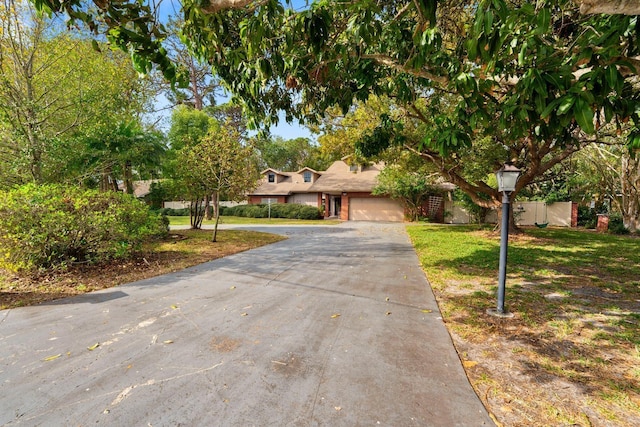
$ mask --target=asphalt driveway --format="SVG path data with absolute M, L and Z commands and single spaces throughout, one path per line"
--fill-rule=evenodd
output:
M 0 425 L 254 426 L 472 426 L 493 424 L 467 380 L 402 224 L 347 223 L 337 226 L 301 227 L 268 227 L 267 231 L 289 235 L 287 240 L 171 274 L 44 305 L 0 311 Z

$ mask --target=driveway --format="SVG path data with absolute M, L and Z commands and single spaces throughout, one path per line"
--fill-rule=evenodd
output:
M 337 226 L 247 227 L 288 235 L 290 239 L 182 271 L 44 305 L 0 311 L 0 425 L 243 426 L 462 426 L 493 425 L 466 377 L 402 224 L 346 223 Z

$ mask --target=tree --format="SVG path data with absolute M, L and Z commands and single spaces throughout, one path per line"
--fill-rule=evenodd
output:
M 621 142 L 616 143 L 612 141 L 607 144 L 596 144 L 579 154 L 578 171 L 590 191 L 590 195 L 596 202 L 601 203 L 606 199 L 610 200 L 612 205 L 622 216 L 624 226 L 631 232 L 637 232 L 640 227 L 640 163 L 637 150 L 630 150 Z
M 336 103 L 346 113 L 356 100 L 365 100 L 372 94 L 386 94 L 394 100 L 396 110 L 365 137 L 360 146 L 362 154 L 377 154 L 392 140 L 436 166 L 444 178 L 460 186 L 476 203 L 486 207 L 500 206 L 501 195 L 487 184 L 485 177 L 507 160 L 515 160 L 524 171 L 515 193 L 595 139 L 597 125 L 617 118 L 639 120 L 631 107 L 637 103 L 637 95 L 629 83 L 636 48 L 633 18 L 622 16 L 579 16 L 577 8 L 570 2 L 509 3 L 501 1 L 482 1 L 476 9 L 468 2 L 437 3 L 357 2 L 317 2 L 306 11 L 294 12 L 270 1 L 248 9 L 195 17 L 185 23 L 185 32 L 210 57 L 217 72 L 257 120 L 277 120 L 274 106 L 301 120 L 312 120 Z M 481 179 L 469 179 L 460 159 L 480 141 L 484 144 L 487 162 Z M 205 43 L 198 28 L 214 25 Z
M 213 199 L 215 215 L 215 223 L 212 241 L 216 242 L 220 212 L 219 203 L 222 195 L 229 200 L 239 201 L 244 199 L 246 192 L 252 190 L 258 178 L 250 159 L 253 148 L 241 145 L 239 133 L 233 128 L 216 125 L 211 127 L 200 143 L 182 148 L 178 153 L 178 175 L 182 184 L 191 196 L 191 201 L 201 201 L 205 195 L 213 194 Z M 202 218 L 197 222 L 192 222 L 192 228 L 200 228 Z
M 200 143 L 212 127 L 219 124 L 204 111 L 195 109 L 186 105 L 181 105 L 174 109 L 171 119 L 171 127 L 168 133 L 170 147 L 165 160 L 165 172 L 168 177 L 176 178 L 180 175 L 178 171 L 180 167 L 179 154 L 181 150 L 195 146 Z M 211 214 L 209 208 L 211 194 L 204 194 L 202 199 L 197 198 L 201 196 L 197 191 L 197 196 L 186 188 L 173 185 L 173 193 L 182 199 L 186 197 L 190 198 L 190 219 L 192 227 L 199 229 L 205 214 L 209 219 Z M 204 206 L 201 205 L 204 200 Z
M 93 134 L 87 137 L 85 143 L 88 149 L 83 160 L 88 173 L 99 176 L 99 187 L 104 191 L 110 190 L 119 191 L 117 183 L 122 181 L 125 193 L 133 194 L 134 173 L 138 174 L 138 179 L 145 177 L 157 177 L 166 151 L 165 138 L 163 134 L 157 131 L 144 129 L 142 125 L 135 121 L 119 122 L 115 127 L 106 127 L 99 129 Z
M 221 90 L 220 84 L 212 73 L 211 67 L 203 61 L 199 60 L 189 51 L 180 38 L 180 29 L 184 23 L 181 18 L 169 17 L 166 27 L 168 35 L 164 41 L 167 51 L 168 58 L 178 67 L 183 70 L 187 80 L 182 87 L 176 87 L 161 76 L 156 80 L 156 84 L 161 89 L 172 106 L 185 105 L 192 107 L 197 110 L 202 110 L 208 107 L 215 106 L 216 102 L 215 97 Z
M 172 149 L 177 151 L 187 146 L 192 146 L 198 144 L 208 132 L 210 127 L 215 124 L 214 119 L 204 112 L 185 105 L 180 105 L 172 113 L 170 129 L 168 133 L 168 138 Z
M 373 190 L 373 195 L 387 195 L 392 198 L 398 200 L 402 203 L 409 218 L 414 221 L 418 220 L 422 211 L 423 206 L 430 196 L 439 193 L 436 187 L 438 176 L 437 172 L 428 169 L 428 165 L 426 165 L 409 153 L 406 153 L 402 162 L 397 162 L 384 168 L 378 177 L 378 184 Z
M 365 133 L 373 131 L 380 124 L 380 115 L 390 113 L 393 102 L 387 98 L 372 96 L 365 102 L 359 102 L 345 115 L 338 106 L 328 109 L 320 125 L 313 128 L 314 131 L 321 134 L 318 138 L 320 149 L 321 157 L 329 163 L 336 161 L 348 156 L 353 157 L 356 151 L 356 143 L 362 138 Z M 363 159 L 354 159 L 358 161 Z
M 106 124 L 135 114 L 143 110 L 146 99 L 143 83 L 132 69 L 128 58 L 119 52 L 95 51 L 90 40 L 65 34 L 61 22 L 39 16 L 27 3 L 6 0 L 0 7 L 0 119 L 2 155 L 3 183 L 19 184 L 29 181 L 40 183 L 60 181 L 83 173 L 77 170 L 69 170 L 68 165 L 75 164 L 75 155 L 85 152 L 85 147 L 78 144 L 85 135 Z
M 316 121 L 330 106 L 337 105 L 346 113 L 356 101 L 364 101 L 372 94 L 389 96 L 403 115 L 398 119 L 390 114 L 370 135 L 364 147 L 371 153 L 381 150 L 390 138 L 439 167 L 444 177 L 453 182 L 479 204 L 497 206 L 501 196 L 484 181 L 467 181 L 458 164 L 449 163 L 460 151 L 490 137 L 495 150 L 505 155 L 492 169 L 509 159 L 525 170 L 513 195 L 551 168 L 596 139 L 599 124 L 629 120 L 634 125 L 628 140 L 631 146 L 640 146 L 636 92 L 629 82 L 637 76 L 638 48 L 635 17 L 620 15 L 580 15 L 578 5 L 568 0 L 529 2 L 497 0 L 439 2 L 432 0 L 421 2 L 344 2 L 318 1 L 299 11 L 273 0 L 251 2 L 185 1 L 183 34 L 193 50 L 206 59 L 251 116 L 250 124 L 256 127 L 262 122 L 276 122 L 282 110 L 287 120 Z M 406 139 L 404 130 L 410 125 L 425 132 L 420 138 Z
M 320 152 L 319 147 L 306 138 L 301 137 L 287 140 L 279 136 L 274 137 L 268 136 L 261 138 L 256 138 L 255 144 L 260 153 L 261 161 L 261 169 L 267 168 L 271 168 L 282 171 L 297 171 L 305 167 L 309 167 L 315 170 L 324 170 L 328 163 L 320 161 Z

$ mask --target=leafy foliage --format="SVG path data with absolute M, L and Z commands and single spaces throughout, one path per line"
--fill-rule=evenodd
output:
M 216 217 L 216 221 L 212 240 L 216 242 L 216 237 L 219 214 L 219 202 L 223 196 L 226 200 L 239 201 L 244 199 L 246 192 L 252 190 L 257 181 L 257 173 L 252 162 L 252 146 L 242 146 L 238 131 L 232 127 L 222 126 L 214 122 L 208 132 L 199 143 L 191 146 L 185 146 L 176 153 L 176 177 L 189 196 L 196 219 L 192 224 L 192 228 L 199 228 L 202 220 L 199 202 L 212 195 Z
M 76 262 L 99 262 L 111 259 L 129 257 L 145 239 L 162 236 L 168 232 L 168 224 L 158 216 L 150 213 L 147 206 L 128 195 L 112 192 L 100 192 L 56 185 L 39 186 L 30 184 L 7 192 L 0 192 L 0 268 L 16 271 L 30 271 L 42 268 L 53 268 Z
M 413 157 L 402 162 L 385 167 L 378 177 L 378 183 L 372 193 L 375 195 L 387 195 L 394 199 L 400 200 L 404 207 L 409 217 L 414 220 L 418 220 L 422 209 L 423 204 L 427 201 L 430 195 L 435 195 L 440 193 L 436 186 L 438 176 L 423 163 Z
M 296 138 L 287 140 L 281 137 L 272 137 L 269 136 L 255 139 L 255 145 L 259 153 L 261 162 L 260 169 L 272 168 L 281 171 L 297 171 L 305 167 L 309 167 L 315 170 L 324 170 L 330 165 L 321 159 L 319 147 L 306 138 Z
M 443 178 L 459 186 L 475 203 L 486 207 L 499 205 L 500 194 L 483 178 L 476 178 L 463 167 L 461 155 L 471 155 L 480 140 L 485 145 L 484 176 L 511 160 L 524 170 L 515 193 L 599 137 L 599 130 L 605 123 L 630 123 L 627 142 L 632 148 L 640 143 L 640 96 L 634 83 L 640 70 L 637 16 L 595 14 L 581 16 L 578 3 L 569 0 L 526 2 L 501 0 L 461 1 L 343 1 L 317 0 L 297 10 L 292 2 L 275 0 L 231 2 L 184 0 L 183 37 L 199 58 L 209 62 L 249 118 L 249 125 L 257 129 L 264 122 L 277 123 L 283 113 L 287 121 L 316 122 L 335 105 L 344 114 L 373 95 L 394 99 L 394 110 L 363 135 L 361 154 L 375 154 L 395 140 L 438 167 Z M 111 32 L 131 24 L 136 13 L 147 13 L 134 7 L 107 23 Z M 138 47 L 159 36 L 144 25 L 134 26 Z M 52 8 L 79 12 L 82 1 L 70 0 Z M 161 50 L 136 50 L 151 62 Z
M 25 0 L 7 1 L 0 4 L 0 111 L 0 187 L 7 188 L 29 182 L 59 182 L 77 180 L 93 172 L 87 170 L 87 142 L 90 137 L 109 129 L 117 128 L 118 124 L 131 121 L 131 117 L 144 111 L 148 95 L 144 82 L 132 68 L 128 56 L 105 48 L 104 43 L 94 43 L 102 51 L 96 51 L 86 35 L 74 36 L 65 32 L 61 21 L 38 15 Z
M 271 206 L 264 204 L 259 204 L 255 205 L 240 205 L 224 209 L 223 215 L 228 216 L 235 216 L 253 218 L 276 218 L 299 219 L 314 220 L 323 218 L 323 212 L 318 208 L 311 206 L 296 204 L 271 204 Z
M 629 234 L 631 230 L 625 226 L 622 215 L 618 213 L 610 215 L 609 220 L 608 231 L 614 234 L 622 235 Z

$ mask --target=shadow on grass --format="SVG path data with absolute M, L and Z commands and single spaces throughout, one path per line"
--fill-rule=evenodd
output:
M 477 232 L 477 228 L 455 227 L 444 229 L 432 227 L 422 234 L 416 247 L 428 248 L 431 243 L 441 245 L 424 255 L 423 261 L 428 270 L 451 272 L 440 274 L 447 287 L 442 295 L 452 316 L 448 322 L 501 336 L 515 348 L 524 343 L 533 357 L 515 357 L 521 372 L 529 376 L 534 383 L 547 384 L 561 376 L 589 394 L 626 393 L 640 394 L 637 377 L 628 373 L 634 371 L 633 360 L 640 342 L 640 283 L 637 278 L 640 267 L 640 238 L 617 236 L 565 229 L 525 229 L 523 235 L 510 237 L 507 270 L 506 309 L 517 314 L 514 319 L 499 319 L 486 314 L 487 309 L 495 307 L 500 240 L 497 233 Z M 447 284 L 448 278 L 457 274 L 483 284 L 480 292 L 455 293 L 455 280 Z M 434 261 L 433 253 L 442 252 L 445 247 L 450 253 Z M 430 243 L 429 233 L 435 234 Z

